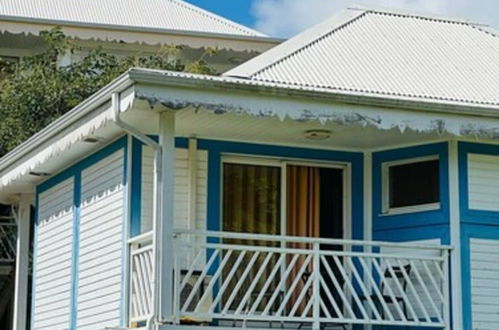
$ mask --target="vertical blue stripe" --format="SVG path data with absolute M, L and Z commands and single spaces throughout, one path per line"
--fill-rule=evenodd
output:
M 131 237 L 138 236 L 141 232 L 141 223 L 142 203 L 141 199 L 142 191 L 142 167 L 143 149 L 143 145 L 140 141 L 135 138 L 132 138 L 132 157 L 131 172 L 132 170 L 131 187 L 132 192 L 131 195 L 131 211 L 130 209 L 131 217 L 130 233 Z
M 78 291 L 79 269 L 79 251 L 80 217 L 81 195 L 81 171 L 76 171 L 74 178 L 73 210 L 73 229 L 72 252 L 72 261 L 71 299 L 70 297 L 71 305 L 70 324 L 69 329 L 77 329 L 77 315 Z

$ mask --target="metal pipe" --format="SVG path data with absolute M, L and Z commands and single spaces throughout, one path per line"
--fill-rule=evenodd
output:
M 158 259 L 159 241 L 162 238 L 157 235 L 158 222 L 162 213 L 162 206 L 159 202 L 161 199 L 161 189 L 158 189 L 161 184 L 161 169 L 162 149 L 161 145 L 137 129 L 123 121 L 120 117 L 121 112 L 120 107 L 120 94 L 116 92 L 112 94 L 112 106 L 114 123 L 119 127 L 145 144 L 153 148 L 155 156 L 154 157 L 154 181 L 153 189 L 154 193 L 153 204 L 153 231 L 154 235 L 152 236 L 153 254 L 153 268 L 151 316 L 148 319 L 146 323 L 146 328 L 151 329 L 154 324 L 158 323 L 158 313 L 157 309 L 158 303 L 158 281 L 159 275 L 157 266 L 159 263 Z

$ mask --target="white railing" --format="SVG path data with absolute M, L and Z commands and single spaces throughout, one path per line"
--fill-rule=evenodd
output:
M 0 222 L 0 263 L 11 263 L 15 262 L 16 256 L 17 227 L 15 223 L 9 222 Z
M 130 303 L 129 307 L 130 323 L 144 322 L 152 315 L 152 296 L 153 256 L 152 231 L 143 235 L 138 236 L 129 240 L 130 260 Z
M 214 320 L 241 322 L 242 326 L 252 323 L 269 322 L 308 324 L 318 330 L 321 325 L 336 324 L 341 325 L 356 324 L 422 326 L 441 328 L 449 328 L 449 278 L 448 263 L 450 248 L 446 246 L 340 240 L 299 237 L 260 235 L 222 232 L 196 232 L 177 229 L 174 240 L 174 296 L 175 322 L 180 323 L 184 320 L 207 322 Z

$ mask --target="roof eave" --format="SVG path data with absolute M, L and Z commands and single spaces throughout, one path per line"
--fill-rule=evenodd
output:
M 128 71 L 120 76 L 74 108 L 56 120 L 8 153 L 0 159 L 0 173 L 11 166 L 17 161 L 21 159 L 27 154 L 38 148 L 50 139 L 91 112 L 97 107 L 111 100 L 112 93 L 123 91 L 133 85 L 133 81 L 129 78 Z
M 369 93 L 346 91 L 336 91 L 328 89 L 310 88 L 271 83 L 262 83 L 244 79 L 228 77 L 207 77 L 200 75 L 171 73 L 166 71 L 142 69 L 133 69 L 129 71 L 130 79 L 136 82 L 143 83 L 149 83 L 179 87 L 210 89 L 224 92 L 230 90 L 261 93 L 275 96 L 296 97 L 340 103 L 391 108 L 403 110 L 415 110 L 440 113 L 499 118 L 499 105 L 475 104 L 442 100 L 421 99 L 416 97 L 408 97 L 393 95 L 378 95 Z
M 264 36 L 260 36 L 229 34 L 209 32 L 197 31 L 181 30 L 158 28 L 120 25 L 96 23 L 89 23 L 73 21 L 55 20 L 27 17 L 0 15 L 0 21 L 5 21 L 21 23 L 44 24 L 49 25 L 87 28 L 94 28 L 115 31 L 121 31 L 140 32 L 164 34 L 179 36 L 217 39 L 222 40 L 245 41 L 272 44 L 279 44 L 286 40 L 286 39 Z
M 324 91 L 315 89 L 299 88 L 274 84 L 258 84 L 254 82 L 242 79 L 206 76 L 165 71 L 133 68 L 128 71 L 64 115 L 20 145 L 0 160 L 0 173 L 5 170 L 66 128 L 93 111 L 97 107 L 111 100 L 112 93 L 121 92 L 137 83 L 184 88 L 210 90 L 224 93 L 231 91 L 248 92 L 274 96 L 302 98 L 318 101 L 351 104 L 375 107 L 395 108 L 399 110 L 415 110 L 449 114 L 495 118 L 499 118 L 499 106 L 468 105 L 452 102 L 437 102 L 425 100 L 416 100 L 412 98 L 389 97 L 362 93 Z

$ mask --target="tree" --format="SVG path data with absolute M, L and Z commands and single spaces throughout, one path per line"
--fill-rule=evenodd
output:
M 137 55 L 121 58 L 105 52 L 102 48 L 97 48 L 91 51 L 81 60 L 65 66 L 60 65 L 59 59 L 68 53 L 72 53 L 79 48 L 58 27 L 49 31 L 45 31 L 40 34 L 47 46 L 45 52 L 32 56 L 22 57 L 19 62 L 9 62 L 0 60 L 0 154 L 2 156 L 97 91 L 131 67 L 139 67 L 178 71 L 185 71 L 212 75 L 217 73 L 204 61 L 204 57 L 213 55 L 217 50 L 208 49 L 199 60 L 188 64 L 183 63 L 177 56 L 182 47 L 177 46 L 163 47 L 157 54 L 146 56 Z

